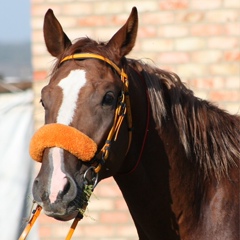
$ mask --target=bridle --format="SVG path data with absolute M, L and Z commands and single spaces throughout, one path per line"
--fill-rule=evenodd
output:
M 78 53 L 76 54 L 70 55 L 63 58 L 60 62 L 60 64 L 66 61 L 72 60 L 89 59 L 97 59 L 105 62 L 109 64 L 119 75 L 123 84 L 123 87 L 121 91 L 121 94 L 118 99 L 118 103 L 115 112 L 114 117 L 113 124 L 109 132 L 105 143 L 100 151 L 102 157 L 99 160 L 95 155 L 94 159 L 90 160 L 92 167 L 88 168 L 84 175 L 85 176 L 89 170 L 93 170 L 96 174 L 96 179 L 94 184 L 94 188 L 97 181 L 97 177 L 98 173 L 103 165 L 107 159 L 109 155 L 109 150 L 112 142 L 116 140 L 125 115 L 127 115 L 128 129 L 129 135 L 128 146 L 126 151 L 126 155 L 128 152 L 131 144 L 132 138 L 132 116 L 130 103 L 129 92 L 129 83 L 127 74 L 114 63 L 109 59 L 97 54 L 89 53 Z M 37 205 L 36 209 L 31 213 L 33 214 L 24 230 L 18 240 L 24 240 L 27 236 L 40 213 L 42 209 L 41 205 Z M 78 222 L 81 219 L 78 215 L 74 220 L 67 235 L 66 240 L 70 240 L 76 227 Z
M 72 60 L 91 59 L 97 59 L 105 62 L 109 64 L 119 75 L 123 84 L 122 90 L 118 100 L 118 104 L 115 110 L 115 112 L 113 124 L 110 130 L 104 145 L 100 151 L 102 156 L 101 159 L 95 158 L 91 160 L 91 163 L 97 162 L 97 166 L 94 167 L 95 174 L 98 173 L 103 165 L 107 159 L 109 155 L 109 151 L 112 141 L 116 141 L 119 131 L 125 115 L 127 115 L 128 128 L 129 136 L 128 145 L 126 153 L 127 153 L 130 147 L 132 139 L 132 118 L 130 102 L 129 93 L 129 83 L 127 74 L 124 72 L 123 68 L 120 69 L 116 64 L 109 59 L 101 55 L 92 53 L 75 53 L 77 54 L 70 55 L 63 58 L 60 62 L 61 64 L 66 61 Z
M 93 187 L 95 187 L 97 180 L 98 173 L 103 165 L 107 159 L 109 155 L 109 151 L 112 141 L 116 141 L 119 131 L 125 115 L 127 115 L 127 117 L 129 136 L 128 145 L 126 153 L 127 154 L 129 150 L 131 144 L 132 138 L 132 118 L 130 102 L 129 95 L 129 85 L 128 78 L 127 74 L 114 63 L 109 59 L 97 54 L 89 53 L 78 53 L 63 58 L 60 62 L 60 64 L 66 61 L 70 60 L 91 59 L 98 59 L 103 61 L 109 64 L 120 76 L 123 86 L 121 93 L 121 95 L 118 100 L 118 104 L 115 111 L 113 124 L 110 130 L 104 145 L 101 150 L 102 158 L 100 161 L 96 157 L 92 160 L 90 160 L 91 164 L 97 163 L 96 167 L 93 165 L 89 168 L 87 170 L 84 175 L 85 179 L 88 171 L 93 170 L 96 174 L 96 176 Z M 129 174 L 135 171 L 140 162 L 145 145 L 147 137 L 150 120 L 150 103 L 149 98 L 147 93 L 147 119 L 145 132 L 140 153 L 137 162 L 135 166 L 131 171 L 125 174 Z M 43 208 L 38 204 L 34 211 L 33 209 L 32 216 L 27 225 L 18 240 L 24 240 L 27 236 Z M 78 223 L 81 219 L 81 216 L 78 215 L 74 220 L 71 226 L 67 235 L 66 240 L 70 240 Z M 142 77 L 140 74 L 139 76 L 141 79 Z

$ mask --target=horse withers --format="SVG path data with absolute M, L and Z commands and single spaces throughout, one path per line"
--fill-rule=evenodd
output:
M 45 111 L 45 126 L 59 126 L 54 132 L 55 138 L 50 141 L 51 129 L 44 135 L 40 160 L 42 164 L 33 186 L 33 195 L 36 202 L 41 205 L 47 215 L 64 221 L 76 218 L 87 205 L 86 186 L 91 186 L 91 191 L 102 179 L 113 176 L 121 190 L 137 229 L 139 239 L 144 240 L 163 239 L 206 240 L 210 239 L 239 240 L 239 178 L 240 120 L 239 116 L 231 115 L 208 102 L 195 97 L 193 93 L 184 85 L 176 74 L 153 67 L 140 61 L 126 58 L 127 54 L 132 50 L 137 36 L 138 20 L 137 8 L 133 8 L 127 21 L 108 42 L 98 42 L 86 37 L 71 43 L 51 9 L 46 12 L 44 23 L 44 35 L 47 48 L 51 55 L 57 58 L 49 84 L 42 89 L 41 101 Z M 75 139 L 72 128 L 80 132 L 81 136 L 78 145 L 74 144 Z M 93 147 L 91 154 L 83 154 L 89 147 Z M 32 147 L 38 152 L 38 143 Z M 87 140 L 94 143 L 85 144 Z

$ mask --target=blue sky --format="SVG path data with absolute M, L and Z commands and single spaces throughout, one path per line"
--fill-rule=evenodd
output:
M 0 13 L 0 42 L 17 42 L 30 41 L 30 0 L 5 0 L 1 2 Z

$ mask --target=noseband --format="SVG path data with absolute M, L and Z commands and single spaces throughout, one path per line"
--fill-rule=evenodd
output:
M 39 162 L 43 161 L 42 160 L 43 152 L 45 148 L 52 147 L 59 147 L 64 149 L 68 151 L 80 159 L 85 162 L 89 162 L 94 168 L 95 173 L 98 173 L 103 165 L 107 159 L 109 155 L 109 150 L 112 142 L 116 140 L 125 115 L 127 114 L 127 120 L 128 124 L 129 136 L 128 145 L 126 153 L 127 153 L 130 147 L 132 139 L 132 118 L 130 102 L 129 95 L 129 85 L 128 78 L 127 74 L 114 63 L 109 59 L 97 54 L 89 53 L 80 53 L 76 54 L 70 55 L 61 60 L 60 64 L 66 61 L 72 60 L 89 59 L 97 59 L 105 62 L 109 64 L 119 75 L 123 84 L 122 90 L 118 100 L 118 104 L 115 110 L 114 119 L 113 124 L 109 132 L 106 140 L 104 145 L 100 151 L 101 155 L 101 159 L 98 158 L 96 152 L 97 148 L 95 142 L 83 133 L 72 127 L 56 123 L 48 124 L 45 125 L 36 132 L 33 137 L 30 144 L 30 154 L 33 159 Z

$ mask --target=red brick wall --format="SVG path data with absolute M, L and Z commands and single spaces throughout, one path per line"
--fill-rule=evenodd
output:
M 146 0 L 133 1 L 129 0 L 116 1 L 92 0 L 87 1 L 53 0 L 32 0 L 32 25 L 33 29 L 32 36 L 32 46 L 36 102 L 35 118 L 37 127 L 42 124 L 43 112 L 38 103 L 41 88 L 48 80 L 47 75 L 52 65 L 52 58 L 46 51 L 42 34 L 43 17 L 48 8 L 52 8 L 67 34 L 72 39 L 87 35 L 95 39 L 108 40 L 126 20 L 133 6 L 137 6 L 140 20 L 138 36 L 136 45 L 130 56 L 135 58 L 144 60 L 165 69 L 171 70 L 177 73 L 184 82 L 200 97 L 214 102 L 232 113 L 239 113 L 240 107 L 240 68 L 239 64 L 240 58 L 239 42 L 240 38 L 240 4 L 239 0 Z M 112 179 L 108 179 L 100 184 L 96 190 L 97 200 L 93 197 L 89 206 L 89 215 L 95 219 L 85 218 L 80 222 L 73 239 L 84 239 L 88 240 L 101 239 L 129 239 L 137 239 L 135 230 L 132 221 L 119 191 Z M 41 215 L 39 229 L 40 239 L 64 239 L 70 224 L 56 221 Z

